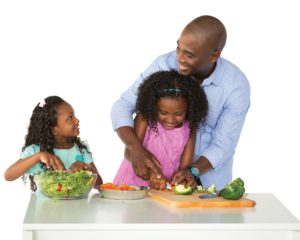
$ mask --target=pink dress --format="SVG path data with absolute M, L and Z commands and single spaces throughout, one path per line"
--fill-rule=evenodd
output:
M 186 120 L 180 128 L 176 128 L 169 130 L 165 128 L 158 122 L 157 125 L 158 132 L 154 132 L 148 127 L 145 134 L 143 145 L 157 158 L 160 163 L 162 171 L 165 177 L 170 180 L 173 174 L 178 170 L 182 154 L 185 146 L 189 138 L 189 125 Z M 149 186 L 149 182 L 142 179 L 135 175 L 134 171 L 130 162 L 126 159 L 124 159 L 114 179 L 113 183 L 118 185 L 123 184 L 145 186 Z

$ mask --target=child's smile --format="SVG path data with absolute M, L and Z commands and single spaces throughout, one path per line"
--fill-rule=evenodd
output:
M 185 99 L 179 96 L 177 97 L 166 97 L 160 98 L 157 104 L 157 120 L 167 129 L 172 129 L 183 126 L 182 125 L 182 124 L 186 117 L 187 107 L 187 103 Z

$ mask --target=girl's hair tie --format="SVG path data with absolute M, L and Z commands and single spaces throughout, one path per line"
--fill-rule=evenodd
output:
M 42 108 L 44 107 L 46 103 L 44 98 L 42 101 L 40 101 L 38 106 Z

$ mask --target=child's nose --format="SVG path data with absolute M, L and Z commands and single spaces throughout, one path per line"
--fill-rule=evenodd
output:
M 80 122 L 78 118 L 75 117 L 75 123 L 78 124 L 80 123 L 78 122 Z
M 170 123 L 175 123 L 176 122 L 176 118 L 173 116 L 169 116 L 167 120 L 169 124 Z

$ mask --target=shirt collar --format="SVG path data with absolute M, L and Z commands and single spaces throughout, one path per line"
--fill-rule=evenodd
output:
M 214 71 L 212 73 L 208 78 L 204 79 L 201 85 L 202 86 L 206 86 L 212 84 L 217 86 L 220 85 L 221 81 L 221 78 L 219 77 L 218 76 L 221 70 L 222 66 L 222 59 L 221 57 L 217 60 L 217 64 Z

